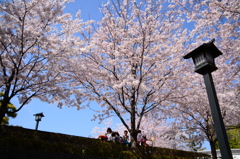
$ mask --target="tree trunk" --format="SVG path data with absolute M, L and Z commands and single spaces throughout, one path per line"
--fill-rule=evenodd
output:
M 210 141 L 210 145 L 211 149 L 212 159 L 217 159 L 216 147 L 215 143 L 217 142 Z
M 7 104 L 4 103 L 4 100 L 1 104 L 0 111 L 0 124 L 1 126 L 3 122 L 3 118 L 4 118 L 7 111 Z
M 3 119 L 4 118 L 6 113 L 7 113 L 7 107 L 9 102 L 10 104 L 10 99 L 8 95 L 10 90 L 10 84 L 7 84 L 6 90 L 4 91 L 4 95 L 2 100 L 1 100 L 0 115 L 0 125 L 2 125 Z M 11 81 L 14 75 L 10 76 L 12 77 L 11 80 L 8 81 Z M 12 73 L 14 74 L 15 72 L 13 71 Z
M 132 147 L 136 147 L 137 139 L 136 127 L 136 123 L 134 122 L 136 122 L 135 113 L 135 104 L 136 103 L 132 102 L 131 109 L 131 131 L 130 129 L 131 141 Z
M 3 98 L 1 102 L 0 113 L 0 125 L 2 125 L 3 119 L 4 118 L 6 113 L 7 113 L 7 108 L 8 104 L 10 101 L 10 99 L 7 95 L 8 91 L 6 91 Z
M 131 147 L 134 148 L 137 146 L 137 132 L 136 134 L 137 131 L 135 129 L 130 131 L 131 141 Z
M 3 125 L 1 124 L 3 121 L 3 119 L 5 116 L 4 110 L 3 112 L 1 108 L 0 111 L 0 125 Z

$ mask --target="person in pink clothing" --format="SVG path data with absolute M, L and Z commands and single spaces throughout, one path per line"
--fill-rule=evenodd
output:
M 141 145 L 146 146 L 150 146 L 146 143 L 147 141 L 146 135 L 142 135 Z

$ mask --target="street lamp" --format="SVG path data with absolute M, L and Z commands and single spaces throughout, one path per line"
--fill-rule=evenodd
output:
M 216 40 L 214 38 L 212 41 L 203 44 L 182 58 L 187 59 L 192 58 L 195 65 L 195 72 L 199 73 L 199 74 L 203 75 L 205 84 L 206 86 L 207 93 L 212 115 L 217 136 L 217 137 L 219 144 L 222 158 L 227 159 L 232 159 L 232 154 L 229 145 L 226 132 L 223 121 L 215 89 L 211 73 L 212 72 L 218 69 L 217 68 L 215 64 L 214 59 L 220 55 L 222 55 L 222 52 L 212 43 Z
M 43 113 L 39 113 L 32 115 L 35 116 L 36 126 L 35 130 L 39 129 L 38 128 L 39 121 L 41 121 L 41 118 L 44 117 Z

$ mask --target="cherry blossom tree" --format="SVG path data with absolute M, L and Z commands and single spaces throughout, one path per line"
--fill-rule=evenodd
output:
M 189 36 L 185 44 L 185 54 L 196 48 L 203 43 L 215 38 L 217 46 L 224 54 L 216 59 L 217 65 L 219 68 L 213 75 L 216 87 L 224 121 L 226 126 L 239 124 L 239 54 L 239 30 L 238 26 L 239 12 L 239 3 L 228 1 L 199 1 L 196 3 L 192 1 L 176 1 L 168 7 L 173 9 L 177 15 L 177 9 L 183 13 L 183 19 L 187 19 L 190 24 L 193 23 L 193 30 L 189 29 Z M 215 131 L 213 127 L 213 122 L 204 84 L 201 76 L 193 73 L 193 67 L 192 63 L 184 62 L 184 65 L 189 66 L 184 68 L 179 76 L 182 80 L 178 83 L 174 83 L 179 87 L 172 92 L 178 94 L 178 99 L 175 94 L 172 98 L 168 98 L 173 107 L 172 108 L 168 115 L 171 113 L 172 117 L 178 119 L 178 124 L 180 129 L 184 129 L 186 134 L 187 134 L 191 137 L 185 140 L 191 140 L 190 142 L 196 142 L 201 145 L 204 140 L 209 141 L 212 150 L 212 154 L 216 157 L 215 144 L 217 140 Z M 109 30 L 113 29 L 109 27 Z M 158 111 L 162 113 L 164 111 Z
M 215 1 L 209 0 L 191 1 L 177 1 L 173 0 L 174 7 L 178 7 L 183 13 L 189 23 L 193 25 L 193 29 L 189 31 L 189 43 L 193 44 L 187 48 L 186 47 L 187 53 L 191 51 L 203 43 L 215 37 L 216 41 L 215 45 L 224 53 L 216 59 L 216 64 L 219 69 L 213 73 L 213 77 L 221 109 L 222 114 L 226 128 L 229 126 L 235 126 L 240 123 L 239 112 L 239 51 L 240 48 L 239 43 L 239 25 L 240 9 L 239 2 L 227 0 Z M 210 144 L 213 158 L 217 158 L 215 144 L 217 140 L 215 131 L 213 125 L 214 125 L 207 97 L 204 83 L 201 75 L 193 74 L 193 69 L 186 68 L 182 73 L 183 81 L 183 87 L 179 88 L 179 93 L 186 97 L 178 101 L 172 101 L 179 104 L 173 106 L 180 111 L 175 113 L 175 117 L 179 119 L 179 124 L 183 124 L 183 126 L 189 134 L 198 134 L 198 140 L 207 140 Z M 185 65 L 189 65 L 187 61 Z M 194 67 L 191 62 L 192 68 Z
M 165 2 L 159 1 L 147 0 L 139 3 L 133 0 L 117 0 L 116 2 L 108 3 L 104 5 L 101 11 L 103 16 L 96 29 L 93 35 L 88 39 L 89 43 L 79 52 L 73 57 L 66 59 L 66 74 L 71 80 L 71 88 L 75 90 L 76 96 L 81 97 L 82 101 L 95 101 L 103 108 L 97 117 L 102 120 L 111 115 L 116 115 L 130 133 L 133 146 L 135 145 L 136 141 L 137 132 L 140 128 L 143 117 L 150 112 L 158 108 L 158 115 L 165 117 L 168 115 L 168 108 L 171 104 L 168 99 L 174 98 L 173 93 L 177 88 L 178 74 L 184 68 L 180 66 L 184 48 L 184 42 L 187 33 L 182 29 L 183 21 L 179 16 L 180 12 L 178 13 L 170 8 L 166 7 Z
M 140 129 L 142 133 L 146 135 L 148 140 L 149 140 L 149 146 L 159 147 L 166 148 L 182 150 L 188 150 L 190 149 L 186 146 L 185 139 L 187 135 L 184 130 L 180 129 L 182 128 L 173 121 L 175 120 L 169 121 L 171 120 L 165 121 L 163 120 L 158 118 L 154 118 L 155 114 L 149 113 L 148 115 L 143 118 Z
M 189 77 L 195 84 L 191 86 L 198 90 L 193 92 L 194 88 L 192 88 L 192 92 L 188 86 L 187 91 L 190 95 L 185 94 L 185 100 L 175 101 L 173 102 L 177 103 L 172 109 L 176 109 L 173 114 L 176 113 L 172 117 L 176 119 L 179 127 L 184 130 L 186 134 L 194 137 L 194 141 L 200 143 L 204 141 L 208 141 L 211 147 L 212 153 L 214 157 L 216 154 L 216 150 L 215 145 L 217 141 L 216 134 L 212 117 L 212 115 L 208 101 L 204 84 L 200 77 L 192 75 L 193 76 L 200 81 L 192 79 L 194 78 Z M 218 92 L 218 97 L 224 122 L 227 127 L 232 125 L 236 125 L 240 122 L 239 115 L 239 109 L 237 104 L 236 106 L 237 96 L 235 90 L 232 90 L 232 92 Z
M 80 19 L 80 13 L 77 13 L 75 20 L 70 14 L 63 14 L 64 5 L 71 0 L 12 0 L 3 2 L 0 5 L 0 22 L 1 20 L 0 32 L 0 92 L 5 93 L 1 103 L 0 114 L 0 124 L 6 113 L 11 113 L 13 112 L 8 112 L 7 105 L 13 98 L 18 98 L 20 104 L 14 112 L 19 111 L 22 107 L 30 102 L 32 98 L 38 98 L 43 101 L 48 102 L 57 101 L 61 107 L 62 102 L 71 105 L 68 94 L 64 94 L 68 88 L 61 73 L 61 58 L 70 55 L 70 50 L 74 50 L 75 46 L 81 46 L 81 39 L 73 34 L 77 33 L 81 33 L 83 26 L 87 24 Z M 60 98 L 64 98 L 66 100 L 61 102 Z

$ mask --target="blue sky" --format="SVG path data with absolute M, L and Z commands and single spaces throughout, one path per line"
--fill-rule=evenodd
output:
M 81 10 L 81 18 L 85 21 L 93 19 L 96 20 L 100 20 L 100 19 L 102 15 L 100 12 L 99 8 L 100 8 L 102 4 L 106 3 L 109 0 L 75 0 L 75 2 L 70 2 L 72 3 L 67 4 L 66 8 L 63 10 L 67 13 L 70 13 L 74 15 L 79 10 Z
M 94 112 L 88 109 L 78 110 L 74 107 L 64 107 L 61 109 L 56 106 L 46 103 L 42 102 L 37 99 L 33 99 L 30 103 L 22 108 L 18 113 L 17 117 L 13 120 L 11 117 L 9 125 L 20 126 L 31 129 L 35 129 L 36 124 L 35 117 L 32 115 L 34 114 L 43 112 L 44 116 L 39 124 L 38 130 L 59 133 L 80 136 L 87 137 L 95 135 L 91 133 L 94 127 L 105 127 L 105 124 L 99 124 L 99 121 L 90 121 L 93 117 Z M 99 21 L 102 15 L 99 10 L 100 6 L 108 0 L 75 0 L 75 2 L 69 3 L 64 10 L 64 12 L 74 14 L 79 10 L 81 10 L 81 15 L 83 20 L 86 21 L 92 19 Z M 15 101 L 10 101 L 18 108 L 18 100 L 13 100 Z M 211 149 L 207 143 L 203 145 L 209 150 Z M 112 120 L 117 123 L 121 122 L 117 119 Z M 96 108 L 99 106 L 96 104 L 91 105 Z

